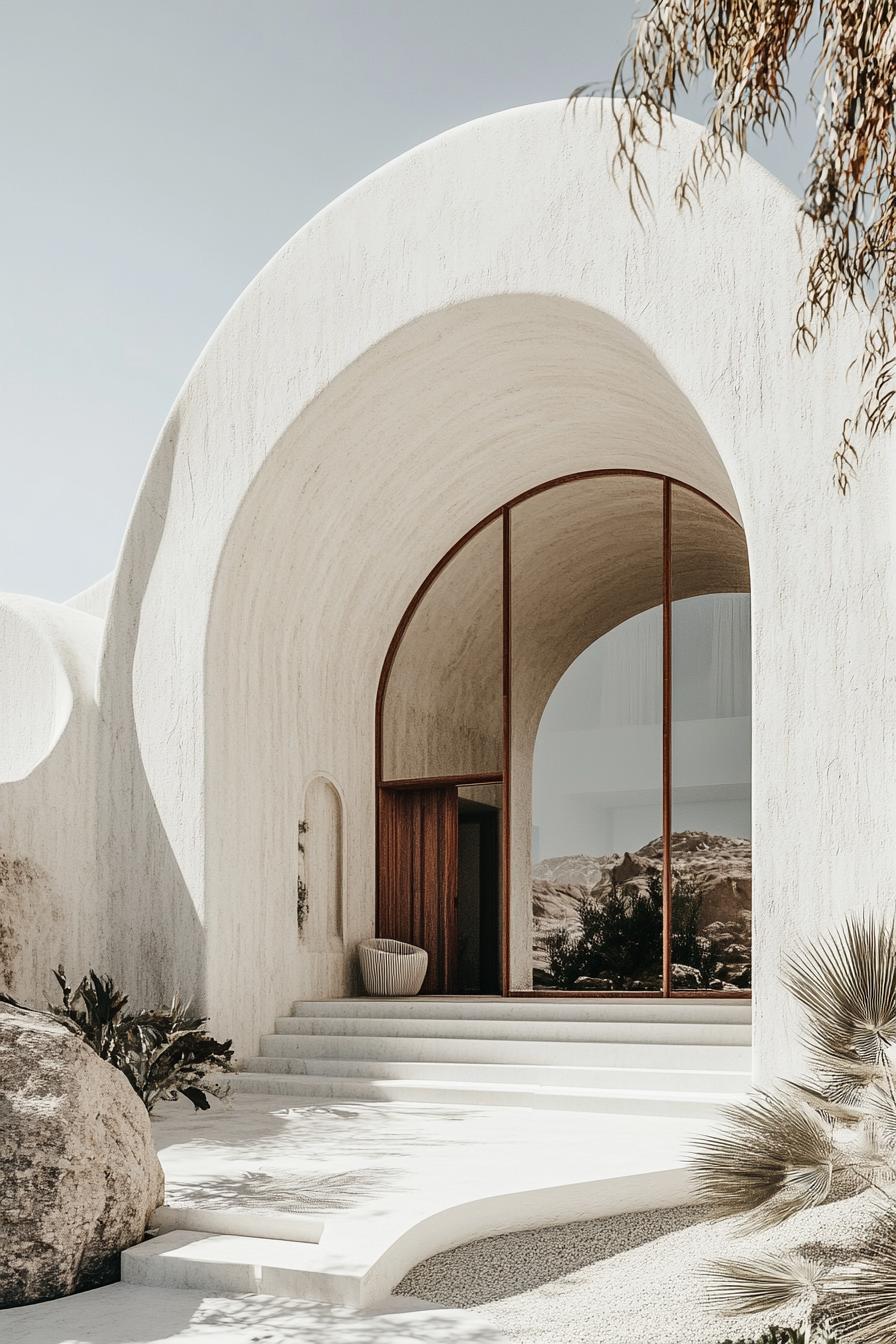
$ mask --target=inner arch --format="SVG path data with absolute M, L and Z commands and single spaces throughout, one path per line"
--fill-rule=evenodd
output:
M 505 989 L 649 993 L 746 991 L 750 985 L 749 724 L 749 575 L 743 529 L 722 508 L 687 486 L 647 472 L 600 471 L 546 483 L 488 517 L 438 564 L 406 611 L 386 659 L 378 699 L 378 932 L 425 946 L 430 955 L 427 992 L 486 992 L 496 967 L 463 967 L 465 944 L 501 941 L 505 952 L 499 978 Z M 590 672 L 585 721 L 558 730 L 554 705 L 554 752 L 541 752 L 554 771 L 533 797 L 533 756 L 546 705 L 584 669 Z M 477 840 L 467 859 L 456 828 L 474 802 L 504 828 L 503 871 L 475 872 Z M 539 853 L 538 815 L 550 818 L 552 835 L 585 837 L 569 852 Z M 706 822 L 706 832 L 681 829 L 695 817 Z M 614 911 L 618 934 L 599 933 Z M 726 817 L 723 834 L 708 833 L 717 818 Z M 500 929 L 493 928 L 501 888 Z M 595 915 L 587 933 L 584 907 Z
M 619 469 L 674 474 L 734 513 L 738 509 L 726 468 L 697 411 L 632 328 L 583 303 L 552 295 L 516 294 L 477 299 L 438 310 L 391 333 L 331 380 L 265 454 L 234 518 L 216 568 L 204 657 L 206 844 L 205 877 L 209 1009 L 228 1002 L 231 968 L 252 957 L 267 959 L 272 973 L 244 1031 L 262 1030 L 300 983 L 317 996 L 345 993 L 350 986 L 352 948 L 376 928 L 375 707 L 381 673 L 403 616 L 418 598 L 422 579 L 469 533 L 507 501 L 559 475 Z M 313 947 L 295 933 L 296 825 L 302 814 L 302 782 L 317 772 L 334 780 L 344 800 L 344 950 Z M 522 959 L 530 975 L 532 938 L 525 930 Z M 265 891 L 250 918 L 245 892 Z M 247 772 L 258 784 L 247 797 Z

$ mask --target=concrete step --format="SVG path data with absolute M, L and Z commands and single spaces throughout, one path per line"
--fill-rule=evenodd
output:
M 275 1032 L 280 1035 L 311 1035 L 364 1037 L 379 1040 L 395 1037 L 446 1038 L 497 1041 L 593 1042 L 686 1045 L 725 1045 L 750 1047 L 752 1030 L 749 1025 L 715 1023 L 676 1023 L 672 1022 L 517 1020 L 487 1021 L 455 1019 L 345 1017 L 315 1018 L 302 1016 L 276 1018 Z
M 437 1081 L 509 1084 L 580 1089 L 584 1088 L 684 1092 L 742 1093 L 751 1085 L 749 1072 L 732 1070 L 648 1069 L 487 1063 L 415 1062 L 257 1056 L 246 1060 L 244 1066 L 247 1072 L 382 1080 Z
M 467 996 L 451 998 L 444 996 L 419 996 L 412 998 L 349 998 L 295 1001 L 291 1016 L 312 1018 L 363 1017 L 382 1019 L 387 1017 L 491 1021 L 543 1021 L 695 1023 L 711 1023 L 749 1026 L 753 1017 L 750 998 L 686 999 L 571 999 L 526 997 L 506 998 Z
M 165 1233 L 124 1251 L 121 1257 L 121 1278 L 123 1282 L 147 1286 L 227 1292 L 252 1293 L 326 1301 L 341 1301 L 330 1285 L 320 1285 L 316 1271 L 320 1260 L 318 1248 L 307 1243 L 280 1239 L 213 1234 L 182 1230 Z
M 567 1040 L 549 1040 L 413 1035 L 301 1034 L 283 1031 L 261 1038 L 261 1055 L 271 1057 L 408 1062 L 433 1062 L 591 1066 L 596 1067 L 670 1068 L 696 1070 L 749 1071 L 751 1067 L 751 1047 L 747 1044 L 701 1044 L 674 1042 Z
M 312 1099 L 328 1099 L 407 1102 L 465 1106 L 502 1106 L 674 1117 L 714 1118 L 721 1107 L 731 1104 L 738 1094 L 730 1092 L 572 1088 L 440 1080 L 395 1079 L 261 1072 L 240 1072 L 227 1078 L 232 1091 Z

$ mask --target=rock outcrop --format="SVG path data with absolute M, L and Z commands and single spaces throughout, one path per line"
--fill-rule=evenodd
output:
M 577 855 L 544 860 L 534 867 L 532 886 L 533 912 L 533 964 L 537 984 L 546 984 L 547 960 L 544 951 L 544 937 L 563 926 L 574 932 L 578 929 L 578 906 L 583 897 L 604 898 L 613 885 L 645 887 L 650 870 L 662 870 L 662 838 L 657 838 L 636 851 L 603 856 Z M 688 880 L 701 897 L 701 928 L 714 924 L 748 923 L 751 906 L 751 841 L 743 838 L 721 836 L 703 832 L 682 831 L 671 836 L 672 866 L 675 877 Z
M 28 1304 L 102 1284 L 117 1277 L 119 1252 L 141 1240 L 150 1216 L 164 1198 L 163 1174 L 152 1143 L 149 1118 L 143 1105 L 122 1073 L 98 1057 L 85 1042 L 51 1016 L 0 1003 L 0 1307 Z

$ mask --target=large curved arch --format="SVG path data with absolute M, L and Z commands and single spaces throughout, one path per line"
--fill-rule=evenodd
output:
M 292 931 L 292 825 L 302 806 L 297 792 L 304 772 L 323 770 L 341 782 L 353 823 L 347 838 L 345 927 L 348 946 L 374 931 L 375 798 L 372 786 L 374 703 L 386 649 L 419 578 L 493 503 L 538 487 L 560 467 L 645 470 L 673 460 L 685 476 L 736 510 L 733 493 L 713 444 L 692 407 L 635 335 L 602 312 L 554 296 L 518 295 L 481 298 L 421 318 L 374 346 L 323 390 L 273 451 L 243 500 L 220 557 L 207 630 L 205 716 L 207 861 L 206 888 L 215 898 L 201 921 L 208 967 L 228 967 L 222 991 L 261 955 L 276 962 L 281 983 L 300 983 L 314 996 L 345 992 L 350 982 L 344 956 L 320 953 L 310 965 Z M 239 845 L 224 847 L 216 838 L 239 836 Z M 303 523 L 296 526 L 297 500 L 304 503 Z M 246 777 L 258 782 L 248 795 Z
M 270 788 L 296 800 L 299 778 L 319 768 L 341 782 L 351 823 L 346 856 L 346 944 L 371 930 L 372 768 L 359 722 L 371 721 L 377 671 L 396 623 L 423 574 L 486 510 L 547 477 L 607 465 L 636 465 L 676 476 L 742 513 L 754 560 L 758 652 L 776 663 L 776 688 L 762 708 L 757 768 L 803 711 L 786 687 L 798 671 L 774 604 L 783 585 L 791 609 L 818 621 L 818 593 L 804 556 L 830 547 L 833 511 L 799 512 L 806 490 L 828 491 L 822 443 L 833 440 L 853 392 L 832 379 L 855 332 L 843 331 L 815 360 L 796 365 L 789 337 L 800 284 L 795 199 L 757 166 L 745 160 L 725 187 L 709 186 L 702 210 L 686 216 L 674 209 L 672 183 L 691 153 L 698 128 L 680 122 L 642 162 L 657 209 L 642 228 L 611 184 L 612 119 L 568 118 L 558 103 L 520 109 L 452 131 L 374 174 L 307 225 L 260 274 L 225 320 L 188 379 L 154 455 L 131 521 L 112 595 L 100 681 L 111 798 L 101 852 L 121 934 L 116 968 L 140 987 L 147 948 L 164 928 L 166 976 L 199 999 L 245 1050 L 300 986 L 294 949 L 278 947 L 260 986 L 244 980 L 286 918 L 282 857 L 288 839 L 270 813 Z M 842 613 L 837 634 L 822 630 L 817 649 L 855 687 L 845 715 L 828 729 L 827 750 L 836 756 L 872 703 L 840 655 L 854 589 L 880 568 L 881 556 L 845 515 L 837 542 L 862 556 L 848 577 L 832 574 L 827 604 Z M 804 744 L 784 769 L 758 771 L 757 829 L 779 827 L 785 796 L 815 770 Z M 836 907 L 823 832 L 807 807 L 810 879 L 824 891 L 812 918 Z M 777 909 L 790 881 L 779 845 L 766 843 L 762 882 Z M 859 488 L 878 488 L 872 467 Z

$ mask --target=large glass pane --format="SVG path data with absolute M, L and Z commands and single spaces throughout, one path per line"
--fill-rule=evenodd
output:
M 747 553 L 743 530 L 716 507 L 683 487 L 672 487 L 672 750 L 673 990 L 745 990 L 751 985 L 751 781 L 750 606 Z
M 499 519 L 475 535 L 446 565 L 426 592 L 408 624 L 396 654 L 385 691 L 382 718 L 383 779 L 390 780 L 501 773 L 503 766 L 502 634 L 502 524 Z
M 656 479 L 619 475 L 571 482 L 544 492 L 514 508 L 511 521 L 512 892 L 531 891 L 531 983 L 537 988 L 655 992 L 662 988 L 662 484 Z

